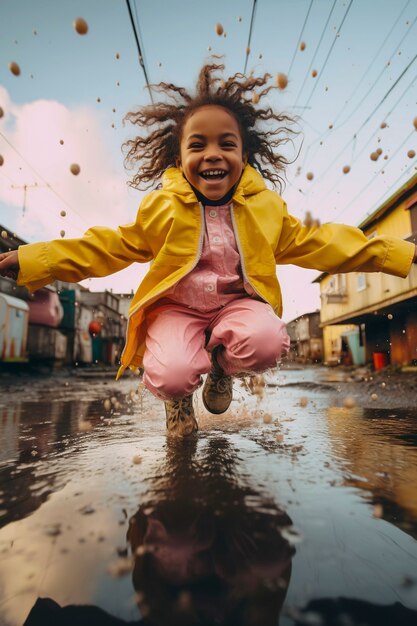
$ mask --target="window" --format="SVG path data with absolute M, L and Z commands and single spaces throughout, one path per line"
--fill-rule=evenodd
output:
M 366 289 L 366 276 L 364 272 L 360 272 L 358 273 L 357 274 L 357 291 L 361 291 Z

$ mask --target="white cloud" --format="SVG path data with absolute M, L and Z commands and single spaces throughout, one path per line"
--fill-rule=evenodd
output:
M 140 197 L 133 199 L 129 195 L 120 152 L 116 155 L 106 136 L 104 120 L 87 107 L 72 110 L 59 102 L 48 100 L 39 100 L 19 105 L 12 102 L 6 90 L 0 87 L 0 102 L 5 114 L 0 121 L 0 130 L 7 140 L 0 139 L 0 152 L 5 160 L 0 173 L 4 175 L 0 191 L 1 223 L 17 232 L 22 238 L 32 241 L 60 237 L 60 230 L 65 230 L 66 236 L 79 236 L 90 226 L 98 224 L 114 227 L 121 223 L 131 222 L 134 217 Z M 78 163 L 81 169 L 80 174 L 75 177 L 70 171 L 71 163 Z M 26 207 L 23 215 L 24 189 L 26 184 Z M 65 218 L 60 215 L 61 211 L 67 212 Z

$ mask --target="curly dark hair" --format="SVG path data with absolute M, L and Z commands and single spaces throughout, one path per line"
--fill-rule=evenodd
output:
M 180 144 L 182 132 L 185 122 L 191 113 L 198 108 L 205 105 L 219 105 L 231 112 L 236 119 L 240 129 L 243 145 L 243 152 L 247 155 L 248 163 L 256 168 L 267 179 L 281 190 L 284 182 L 282 175 L 286 165 L 292 162 L 277 151 L 298 132 L 289 128 L 297 119 L 286 114 L 277 114 L 270 107 L 260 108 L 254 106 L 276 86 L 265 86 L 272 75 L 266 74 L 260 77 L 248 76 L 237 73 L 225 80 L 214 74 L 224 70 L 224 64 L 205 64 L 200 70 L 196 86 L 195 95 L 191 95 L 185 88 L 163 82 L 149 87 L 153 90 L 166 95 L 170 101 L 161 101 L 154 104 L 142 106 L 136 111 L 127 113 L 125 120 L 133 124 L 149 129 L 147 136 L 140 136 L 123 143 L 126 169 L 134 169 L 137 164 L 141 164 L 130 183 L 131 187 L 147 189 L 157 181 L 168 167 L 175 166 L 180 153 Z

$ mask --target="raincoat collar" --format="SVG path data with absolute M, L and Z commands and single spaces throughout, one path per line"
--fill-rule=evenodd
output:
M 246 164 L 241 177 L 233 197 L 233 202 L 237 204 L 245 204 L 245 196 L 250 196 L 266 189 L 266 186 L 262 177 L 252 166 Z M 162 177 L 162 185 L 164 190 L 172 192 L 182 197 L 183 202 L 188 203 L 194 203 L 197 201 L 196 196 L 192 188 L 179 169 L 175 167 L 171 167 L 166 170 Z

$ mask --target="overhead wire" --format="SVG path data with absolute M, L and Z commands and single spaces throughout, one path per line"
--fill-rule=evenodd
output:
M 140 42 L 138 33 L 139 27 L 139 20 L 137 20 L 137 28 L 134 20 L 130 4 L 130 0 L 126 0 L 127 7 L 131 24 L 138 53 L 139 57 L 139 64 L 141 65 L 148 90 L 149 94 L 152 104 L 154 104 L 153 96 L 151 88 L 148 77 L 145 61 Z M 136 10 L 136 4 L 135 6 L 135 12 Z M 137 11 L 136 14 L 137 17 Z
M 362 194 L 376 179 L 378 175 L 383 171 L 386 166 L 387 165 L 383 165 L 374 175 L 368 182 L 349 202 L 342 210 L 338 212 L 334 219 L 336 219 L 340 217 Z M 397 149 L 391 156 L 390 160 L 392 161 L 393 159 L 399 152 L 414 133 L 416 131 L 412 130 L 405 138 Z M 410 164 L 410 167 L 406 170 L 408 171 L 414 166 Z
M 0 130 L 0 136 L 18 155 L 26 164 L 38 178 L 40 178 L 47 188 L 60 199 L 60 201 L 64 203 L 66 207 L 71 209 L 82 221 L 84 223 L 86 223 L 83 217 L 79 214 L 77 210 L 68 203 L 54 188 L 31 164 L 9 140 Z
M 342 20 L 337 31 L 334 39 L 326 57 L 322 67 L 320 71 L 318 79 L 315 83 L 305 106 L 306 107 L 308 106 L 315 91 L 329 59 L 337 40 L 338 39 L 344 23 L 350 11 L 351 7 L 353 3 L 353 0 L 350 0 L 349 4 L 346 10 Z
M 385 45 L 403 14 L 411 0 L 408 0 L 406 4 L 398 16 L 396 20 L 390 29 L 387 35 L 385 35 L 379 48 L 371 62 L 367 67 L 362 76 L 352 91 L 350 96 L 344 104 L 339 113 L 334 119 L 334 123 L 336 123 L 345 110 L 346 105 L 357 92 L 364 79 L 369 75 L 369 71 Z M 386 65 L 384 67 L 368 91 L 355 108 L 342 123 L 339 127 L 351 118 L 372 90 L 382 75 L 386 68 Z M 396 47 L 389 60 L 391 60 L 406 37 L 414 24 L 415 20 L 408 30 L 408 31 Z
M 251 47 L 251 41 L 253 28 L 255 17 L 256 8 L 257 4 L 257 0 L 253 0 L 252 10 L 249 30 L 248 39 L 246 50 L 246 54 L 245 59 L 243 74 L 246 74 L 247 69 L 247 65 L 250 53 Z
M 398 22 L 410 1 L 409 0 L 402 10 L 390 31 L 385 37 L 383 42 L 380 47 L 373 60 L 345 103 L 334 120 L 337 121 L 345 110 L 346 105 L 350 100 L 360 85 L 387 40 L 392 33 L 395 26 Z M 333 122 L 333 131 L 338 129 L 346 123 L 363 103 L 369 94 L 378 82 L 386 68 L 385 65 L 383 69 L 380 73 L 365 95 L 342 123 L 335 127 Z M 326 131 L 312 141 L 307 147 L 303 162 L 303 166 L 307 159 L 308 153 L 313 146 L 326 138 L 330 132 L 327 128 Z M 396 53 L 404 40 L 409 34 L 417 19 L 416 17 L 406 33 L 402 38 L 389 58 L 389 62 Z M 351 140 L 351 141 L 356 139 L 356 133 Z
M 412 60 L 398 78 L 395 82 L 386 93 L 380 101 L 374 108 L 371 114 L 370 113 L 365 121 L 354 134 L 352 138 L 347 142 L 339 152 L 336 157 L 333 158 L 330 164 L 320 175 L 314 182 L 310 189 L 320 180 L 321 180 L 334 165 L 352 141 L 356 140 L 358 134 L 372 118 L 381 105 L 386 99 L 393 89 L 399 82 L 404 76 L 406 72 L 410 68 L 412 64 L 417 58 L 417 53 Z M 412 85 L 416 77 L 414 77 L 411 83 Z M 401 99 L 405 93 L 404 91 L 400 98 Z
M 334 0 L 332 7 L 329 13 L 325 24 L 323 28 L 317 45 L 310 64 L 296 98 L 295 103 L 293 106 L 296 107 L 301 93 L 303 89 L 307 79 L 310 74 L 310 72 L 316 57 L 325 33 L 330 20 L 337 2 L 337 0 Z
M 301 29 L 299 37 L 297 42 L 289 68 L 287 74 L 290 75 L 291 73 L 292 67 L 300 44 L 304 31 L 306 25 L 311 11 L 314 0 L 311 0 L 310 3 L 303 25 Z

